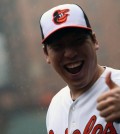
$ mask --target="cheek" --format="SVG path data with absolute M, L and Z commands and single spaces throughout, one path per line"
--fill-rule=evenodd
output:
M 92 46 L 87 49 L 89 50 L 86 49 L 88 53 L 87 56 L 88 54 L 89 59 L 91 62 L 95 62 L 96 58 L 96 49 L 91 45 Z
M 55 66 L 60 66 L 58 65 L 62 62 L 60 62 L 60 58 L 55 57 L 51 57 L 50 60 L 52 65 Z
M 54 66 L 56 66 L 60 63 L 60 59 L 61 59 L 59 55 L 55 53 L 50 53 L 52 52 L 48 53 L 48 59 L 47 57 L 48 62 Z
M 88 51 L 86 48 L 87 53 L 86 54 L 86 65 L 88 70 L 90 74 L 94 72 L 94 70 L 92 69 L 96 68 L 97 64 L 97 60 L 96 51 L 92 48 L 91 47 Z M 87 71 L 87 70 L 86 69 L 86 71 Z
M 62 63 L 63 59 L 59 56 L 58 55 L 54 55 L 53 57 L 53 54 L 50 58 L 51 63 L 52 67 L 56 70 L 57 73 L 61 74 L 62 68 Z
M 97 58 L 95 53 L 94 53 L 90 55 L 89 58 L 89 65 L 92 70 L 94 69 L 97 64 Z

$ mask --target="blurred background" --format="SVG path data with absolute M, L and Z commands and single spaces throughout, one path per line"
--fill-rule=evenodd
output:
M 66 85 L 58 75 L 54 71 L 50 65 L 46 64 L 46 62 L 42 51 L 41 38 L 39 26 L 39 21 L 40 17 L 44 12 L 50 8 L 59 4 L 68 3 L 73 3 L 80 4 L 83 8 L 87 14 L 93 28 L 96 33 L 97 38 L 99 42 L 100 48 L 99 52 L 97 52 L 98 56 L 98 61 L 100 64 L 109 66 L 120 69 L 120 64 L 119 60 L 120 52 L 120 41 L 119 43 L 120 35 L 120 0 L 74 0 L 76 1 L 68 0 L 54 0 L 50 1 L 40 0 L 0 0 L 0 134 L 47 134 L 46 129 L 45 118 L 47 109 L 51 99 L 60 89 Z

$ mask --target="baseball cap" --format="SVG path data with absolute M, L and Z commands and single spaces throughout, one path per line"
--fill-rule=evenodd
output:
M 40 26 L 42 37 L 42 43 L 45 43 L 49 37 L 57 31 L 65 28 L 80 28 L 89 30 L 93 30 L 92 29 L 90 25 L 89 21 L 85 13 L 81 7 L 79 5 L 75 4 L 62 4 L 64 5 L 59 5 L 55 7 L 54 7 L 43 14 L 40 19 Z

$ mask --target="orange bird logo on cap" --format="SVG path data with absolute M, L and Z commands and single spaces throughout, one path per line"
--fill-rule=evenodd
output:
M 56 24 L 60 24 L 66 22 L 67 18 L 69 14 L 66 13 L 69 12 L 69 9 L 65 9 L 63 10 L 56 10 L 53 15 L 53 22 Z

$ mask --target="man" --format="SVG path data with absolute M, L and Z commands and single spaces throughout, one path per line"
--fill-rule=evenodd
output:
M 68 86 L 60 90 L 53 98 L 50 104 L 47 115 L 46 120 L 48 134 L 109 134 L 120 134 L 120 79 L 120 71 L 106 66 L 101 66 L 97 63 L 97 59 L 96 52 L 99 48 L 99 44 L 93 31 L 91 27 L 88 19 L 85 13 L 81 8 L 81 7 L 75 4 L 64 4 L 53 8 L 48 11 L 42 15 L 40 20 L 40 24 L 42 35 L 43 41 L 42 39 L 44 54 L 45 54 L 47 63 L 51 64 L 56 71 L 64 80 Z

